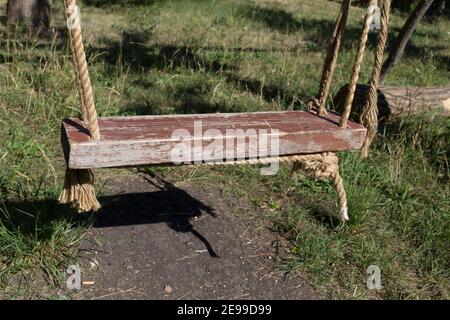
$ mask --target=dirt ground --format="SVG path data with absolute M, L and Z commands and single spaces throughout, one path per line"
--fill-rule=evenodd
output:
M 287 254 L 286 243 L 267 228 L 253 233 L 254 225 L 250 219 L 240 218 L 232 208 L 232 199 L 227 199 L 217 187 L 208 187 L 207 191 L 191 185 L 178 187 L 160 178 L 143 174 L 126 177 L 116 177 L 108 180 L 103 193 L 107 195 L 102 198 L 103 208 L 96 216 L 93 228 L 88 231 L 80 250 L 83 287 L 80 291 L 62 293 L 78 299 L 317 299 L 318 295 L 300 276 L 283 273 L 281 261 Z M 255 210 L 250 205 L 247 210 Z

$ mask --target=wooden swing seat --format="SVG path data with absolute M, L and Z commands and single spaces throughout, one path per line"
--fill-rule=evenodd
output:
M 190 142 L 207 146 L 216 136 L 203 136 L 208 129 L 218 129 L 222 135 L 226 134 L 227 129 L 244 130 L 250 136 L 256 132 L 260 137 L 266 135 L 269 141 L 275 130 L 279 130 L 279 156 L 317 153 L 350 150 L 357 150 L 361 148 L 366 134 L 366 129 L 357 123 L 349 121 L 347 129 L 338 127 L 340 116 L 330 111 L 327 116 L 320 117 L 313 113 L 302 111 L 284 111 L 282 112 L 222 113 L 207 114 L 112 117 L 99 118 L 99 126 L 101 134 L 101 140 L 92 140 L 89 135 L 89 131 L 81 120 L 76 118 L 64 119 L 62 123 L 62 143 L 66 160 L 70 169 L 77 169 L 123 167 L 172 164 L 171 149 L 181 141 L 172 136 L 174 131 L 178 129 L 185 129 L 187 134 L 182 138 L 184 142 Z M 249 148 L 234 136 L 227 134 L 227 139 L 234 140 L 234 152 L 238 152 L 239 148 L 244 148 L 245 158 L 252 159 L 259 157 L 255 148 Z M 194 123 L 196 123 L 197 135 L 194 135 Z M 201 129 L 197 128 L 201 122 Z M 249 139 L 245 139 L 248 145 Z M 200 129 L 202 134 L 198 135 Z M 220 161 L 224 159 L 214 159 Z

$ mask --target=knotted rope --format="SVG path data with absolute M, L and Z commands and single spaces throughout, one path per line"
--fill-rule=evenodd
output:
M 335 153 L 327 153 L 281 157 L 279 161 L 294 161 L 291 173 L 292 177 L 300 168 L 309 176 L 316 179 L 321 180 L 328 178 L 333 179 L 334 184 L 339 200 L 339 204 L 342 220 L 348 220 L 348 214 L 346 193 L 344 188 L 343 181 L 339 173 L 339 160 Z M 351 5 L 351 0 L 344 0 L 342 4 L 341 9 L 337 18 L 326 56 L 322 71 L 319 93 L 308 104 L 309 110 L 316 110 L 319 116 L 323 116 L 327 113 L 325 107 L 332 79 L 336 65 L 341 42 L 342 35 L 346 25 Z
M 65 0 L 64 3 L 68 29 L 70 46 L 75 73 L 75 78 L 80 99 L 80 104 L 83 120 L 89 129 L 91 138 L 95 140 L 100 139 L 100 133 L 98 124 L 97 113 L 95 107 L 92 88 L 90 80 L 81 30 L 79 10 L 76 4 L 76 0 Z M 64 189 L 59 198 L 59 202 L 65 204 L 72 204 L 79 212 L 94 211 L 99 209 L 100 205 L 96 197 L 94 185 L 94 177 L 92 171 L 88 169 L 76 170 L 67 168 L 65 176 Z
M 285 163 L 294 162 L 291 173 L 291 176 L 295 176 L 298 170 L 303 170 L 307 176 L 319 180 L 324 180 L 328 178 L 332 179 L 338 196 L 341 219 L 345 221 L 349 220 L 346 194 L 342 178 L 339 172 L 339 159 L 335 153 L 331 152 L 327 152 L 325 153 L 283 156 L 272 158 L 250 159 L 246 159 L 222 162 L 205 162 L 201 165 L 211 166 L 226 165 L 259 164 L 268 164 L 276 162 Z M 190 165 L 194 166 L 197 164 L 192 164 Z
M 349 220 L 348 214 L 347 197 L 342 178 L 339 172 L 339 159 L 335 153 L 327 152 L 327 153 L 293 156 L 292 157 L 295 162 L 292 168 L 291 174 L 293 177 L 300 168 L 309 176 L 318 180 L 323 180 L 328 178 L 332 179 L 338 196 L 341 218 L 344 222 Z
M 367 129 L 367 134 L 361 152 L 361 158 L 367 158 L 369 147 L 377 131 L 378 123 L 377 94 L 378 87 L 384 52 L 387 39 L 390 13 L 391 0 L 384 0 L 381 12 L 381 28 L 378 39 L 377 48 L 375 57 L 373 73 L 371 78 L 367 101 L 363 109 L 361 116 L 361 122 Z
M 363 62 L 366 45 L 371 24 L 373 20 L 375 11 L 377 7 L 376 4 L 377 0 L 371 0 L 364 19 L 362 33 L 359 42 L 359 46 L 357 54 L 355 60 L 350 81 L 348 88 L 348 92 L 343 106 L 343 110 L 342 116 L 340 120 L 340 126 L 346 129 L 348 120 L 351 110 L 356 88 L 356 86 L 359 76 L 362 62 Z

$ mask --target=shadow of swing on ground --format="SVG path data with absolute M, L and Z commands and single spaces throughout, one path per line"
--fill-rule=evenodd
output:
M 114 196 L 102 197 L 99 199 L 103 205 L 101 209 L 95 215 L 93 222 L 93 227 L 98 228 L 144 224 L 165 223 L 168 227 L 177 232 L 190 233 L 200 240 L 205 246 L 211 257 L 219 257 L 206 238 L 195 229 L 192 223 L 192 219 L 206 214 L 216 218 L 215 209 L 205 204 L 199 200 L 193 197 L 187 192 L 175 186 L 171 183 L 159 177 L 158 178 L 163 185 L 157 184 L 150 179 L 144 178 L 158 190 L 153 192 L 119 194 Z
M 43 241 L 49 240 L 53 233 L 52 226 L 58 221 L 63 221 L 71 223 L 75 226 L 85 228 L 91 226 L 95 228 L 101 228 L 136 225 L 165 223 L 169 228 L 177 232 L 190 233 L 202 242 L 211 257 L 218 257 L 218 255 L 204 236 L 195 229 L 192 223 L 193 218 L 206 214 L 216 217 L 215 209 L 206 205 L 193 197 L 185 191 L 166 181 L 164 186 L 153 192 L 129 193 L 98 197 L 103 207 L 96 213 L 77 214 L 68 205 L 61 205 L 53 199 L 45 200 L 14 202 L 5 201 L 1 208 L 0 222 L 12 232 L 18 232 L 35 237 Z

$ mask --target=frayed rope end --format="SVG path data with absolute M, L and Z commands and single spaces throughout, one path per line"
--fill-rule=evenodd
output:
M 348 208 L 349 207 L 345 206 L 340 209 L 341 216 L 344 222 L 345 221 L 349 221 L 348 210 Z
M 101 206 L 96 197 L 94 185 L 94 177 L 92 171 L 88 169 L 67 169 L 65 177 L 64 188 L 59 198 L 59 202 L 62 204 L 71 204 L 79 213 L 91 211 L 96 211 L 101 208 Z

